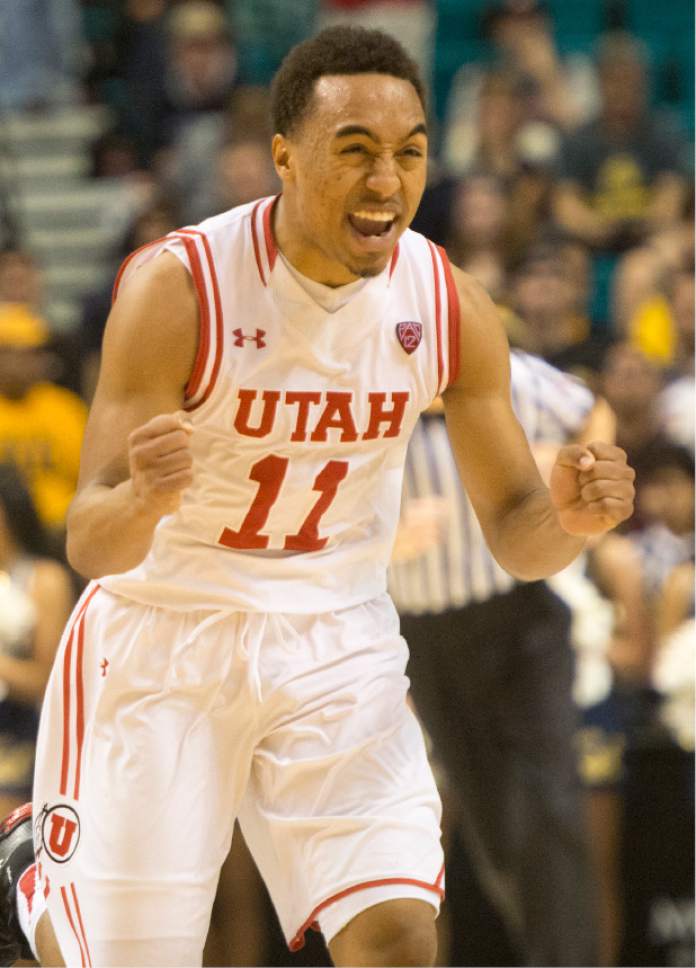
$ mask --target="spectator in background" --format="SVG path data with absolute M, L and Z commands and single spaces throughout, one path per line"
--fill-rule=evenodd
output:
M 317 29 L 342 24 L 364 27 L 368 29 L 378 29 L 397 37 L 418 65 L 424 78 L 429 81 L 431 76 L 436 18 L 436 5 L 434 0 L 320 0 Z
M 221 8 L 210 0 L 192 0 L 172 6 L 161 0 L 128 0 L 121 36 L 120 54 L 127 96 L 123 108 L 123 128 L 135 138 L 141 152 L 141 162 L 151 164 L 159 150 L 180 143 L 188 138 L 205 140 L 221 121 L 221 117 L 236 83 L 237 71 L 237 56 L 228 22 Z
M 633 341 L 644 353 L 661 365 L 670 367 L 675 347 L 675 326 L 666 285 L 673 275 L 685 269 L 693 269 L 694 233 L 693 221 L 690 216 L 649 235 L 644 244 L 629 250 L 618 262 L 613 282 L 612 301 L 612 317 L 614 332 Z
M 44 110 L 72 103 L 78 98 L 78 78 L 80 70 L 81 32 L 79 4 L 74 0 L 4 0 L 0 5 L 0 108 L 13 111 Z
M 483 34 L 490 43 L 497 76 L 505 75 L 517 96 L 515 133 L 521 133 L 530 122 L 546 125 L 546 137 L 556 142 L 555 130 L 570 130 L 595 115 L 598 106 L 597 89 L 593 65 L 586 58 L 578 55 L 562 59 L 556 48 L 547 6 L 535 0 L 503 0 L 485 10 L 482 23 Z M 460 174 L 467 170 L 476 154 L 475 147 L 479 139 L 486 141 L 482 123 L 488 113 L 485 99 L 490 97 L 485 69 L 479 64 L 465 64 L 454 77 L 448 102 L 443 150 L 445 163 L 449 171 Z M 497 104 L 490 104 L 493 123 L 499 110 L 510 111 L 499 98 Z
M 450 212 L 450 228 L 445 244 L 450 259 L 461 268 L 473 275 L 487 290 L 496 301 L 500 301 L 505 285 L 505 274 L 509 259 L 508 242 L 508 215 L 504 187 L 499 179 L 490 174 L 473 174 L 458 182 L 454 189 Z
M 223 120 L 206 155 L 187 150 L 187 145 L 181 145 L 173 162 L 170 181 L 182 202 L 184 222 L 196 222 L 236 205 L 275 193 L 280 186 L 267 149 L 271 138 L 269 119 L 268 91 L 255 87 L 245 87 L 236 89 Z
M 642 455 L 647 448 L 663 438 L 660 422 L 658 399 L 663 386 L 663 378 L 659 368 L 630 344 L 622 342 L 613 345 L 607 352 L 598 380 L 600 391 L 612 408 L 617 418 L 616 443 L 626 451 L 632 464 L 636 468 L 638 481 L 642 476 Z M 637 524 L 640 519 L 640 512 L 638 508 L 633 520 Z
M 476 102 L 465 121 L 457 126 L 451 126 L 446 129 L 443 157 L 446 170 L 454 175 L 462 176 L 475 171 L 485 172 L 506 179 L 512 178 L 518 170 L 520 162 L 518 152 L 517 140 L 524 118 L 523 92 L 518 79 L 507 71 L 492 70 L 482 75 L 477 86 Z
M 646 53 L 638 42 L 628 35 L 618 33 L 605 36 L 599 47 L 598 64 L 602 103 L 598 118 L 567 137 L 562 150 L 558 185 L 554 204 L 556 218 L 565 231 L 599 250 L 622 250 L 643 240 L 648 232 L 680 219 L 686 193 L 685 168 L 685 142 L 673 127 L 653 114 L 648 107 L 648 79 Z
M 641 471 L 637 483 L 638 508 L 644 525 L 630 534 L 642 557 L 646 596 L 655 603 L 674 568 L 694 560 L 694 457 L 689 451 L 669 442 L 657 440 L 641 454 Z
M 215 159 L 215 177 L 214 194 L 205 217 L 218 213 L 238 205 L 279 192 L 280 186 L 274 167 L 269 160 L 268 142 L 253 135 L 246 136 L 242 133 L 222 145 Z
M 668 374 L 670 378 L 659 399 L 660 421 L 666 435 L 675 442 L 694 452 L 696 401 L 696 392 L 694 376 L 694 334 L 695 292 L 693 262 L 689 267 L 683 267 L 673 274 L 667 287 L 674 336 L 672 365 Z
M 519 77 L 528 93 L 529 111 L 531 116 L 563 129 L 572 129 L 593 116 L 598 107 L 598 95 L 594 67 L 582 54 L 563 58 L 557 50 L 553 35 L 553 25 L 547 4 L 534 0 L 503 0 L 484 11 L 483 32 L 494 48 L 498 57 L 508 70 Z
M 59 541 L 64 528 L 65 516 L 77 482 L 80 450 L 86 417 L 86 407 L 77 395 L 49 381 L 53 361 L 46 351 L 49 335 L 43 320 L 22 304 L 0 303 L 0 460 L 15 462 L 27 480 L 42 523 Z
M 49 557 L 48 544 L 27 488 L 13 464 L 0 464 L 0 810 L 13 810 L 31 797 L 35 742 L 38 724 L 38 711 L 58 643 L 74 601 L 71 579 L 65 567 Z
M 591 287 L 591 265 L 587 250 L 581 245 L 569 240 L 540 242 L 528 250 L 521 264 L 512 275 L 509 296 L 510 306 L 525 324 L 525 346 L 559 368 L 580 371 L 586 376 L 599 370 L 606 348 L 606 338 L 594 332 L 588 304 Z
M 33 258 L 25 249 L 9 247 L 0 252 L 0 304 L 7 303 L 23 304 L 38 312 L 42 299 L 40 272 Z

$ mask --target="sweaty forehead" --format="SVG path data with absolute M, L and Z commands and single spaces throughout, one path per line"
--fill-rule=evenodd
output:
M 388 75 L 376 73 L 350 75 L 324 75 L 316 81 L 307 120 L 312 125 L 319 125 L 325 134 L 331 136 L 339 128 L 349 124 L 363 126 L 385 140 L 404 137 L 417 125 L 424 122 L 424 112 L 417 92 L 409 81 Z

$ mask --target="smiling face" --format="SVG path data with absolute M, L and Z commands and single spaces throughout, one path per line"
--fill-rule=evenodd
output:
M 369 73 L 352 75 L 325 75 L 317 80 L 306 114 L 288 137 L 276 133 L 273 142 L 273 158 L 283 185 L 283 193 L 276 210 L 274 229 L 280 250 L 299 271 L 314 280 L 336 287 L 362 277 L 377 275 L 387 266 L 399 237 L 415 216 L 425 185 L 427 148 L 423 107 L 415 89 L 409 81 L 383 74 Z

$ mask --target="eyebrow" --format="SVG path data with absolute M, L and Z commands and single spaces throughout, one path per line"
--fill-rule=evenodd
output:
M 366 136 L 377 143 L 381 140 L 369 129 L 360 125 L 345 125 L 336 132 L 335 137 L 340 138 L 351 136 L 360 135 Z M 405 136 L 404 141 L 418 134 L 422 134 L 427 137 L 427 132 L 426 125 L 422 122 L 418 124 Z

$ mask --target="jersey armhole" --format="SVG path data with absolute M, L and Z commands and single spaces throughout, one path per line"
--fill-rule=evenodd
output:
M 447 298 L 448 323 L 447 328 L 448 372 L 447 387 L 456 381 L 459 374 L 460 360 L 460 306 L 459 297 L 450 262 L 444 249 L 440 246 L 436 246 L 443 268 Z
M 199 408 L 210 396 L 216 383 L 220 368 L 222 356 L 223 332 L 221 301 L 217 277 L 209 242 L 205 234 L 196 229 L 183 228 L 170 237 L 165 248 L 179 258 L 191 274 L 199 306 L 199 332 L 198 347 L 191 374 L 184 391 L 184 409 L 189 411 Z
M 116 277 L 112 294 L 112 306 L 127 275 L 164 251 L 170 252 L 178 258 L 190 274 L 194 284 L 199 308 L 199 323 L 198 346 L 191 373 L 184 389 L 184 409 L 194 410 L 207 400 L 213 390 L 221 365 L 223 333 L 221 299 L 212 254 L 207 237 L 197 229 L 183 228 L 144 245 L 130 254 L 123 262 Z

